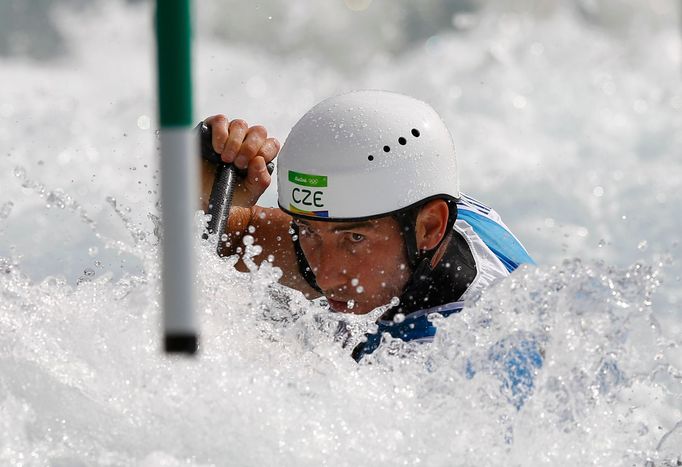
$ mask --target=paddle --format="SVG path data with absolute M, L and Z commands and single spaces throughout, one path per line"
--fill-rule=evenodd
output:
M 203 239 L 208 239 L 210 234 L 216 233 L 216 252 L 220 257 L 226 243 L 224 236 L 234 192 L 238 180 L 246 177 L 247 170 L 238 169 L 232 164 L 225 164 L 218 153 L 214 151 L 212 143 L 212 128 L 203 122 L 197 128 L 200 140 L 200 152 L 202 158 L 216 165 L 216 172 L 209 199 L 207 215 L 208 213 L 211 217 L 207 225 L 207 232 L 203 234 Z M 271 162 L 267 164 L 268 173 L 272 174 L 275 165 Z

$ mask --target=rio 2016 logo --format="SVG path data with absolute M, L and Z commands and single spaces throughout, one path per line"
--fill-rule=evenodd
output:
M 289 171 L 288 176 L 289 181 L 299 186 L 293 188 L 291 194 L 291 199 L 297 204 L 308 207 L 324 208 L 324 192 L 323 188 L 327 187 L 328 180 L 327 176 L 307 174 L 293 171 Z

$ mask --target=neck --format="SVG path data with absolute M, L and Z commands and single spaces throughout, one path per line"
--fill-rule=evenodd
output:
M 418 263 L 400 298 L 399 305 L 387 311 L 380 319 L 389 320 L 399 313 L 408 314 L 418 310 L 434 307 L 459 300 L 462 295 L 476 276 L 476 268 L 474 259 L 466 241 L 460 234 L 453 230 L 444 240 L 439 247 L 428 254 Z

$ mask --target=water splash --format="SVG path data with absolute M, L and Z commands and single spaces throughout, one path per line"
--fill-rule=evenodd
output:
M 114 282 L 85 270 L 85 280 L 75 287 L 51 278 L 34 285 L 13 266 L 0 276 L 0 286 L 5 298 L 0 306 L 4 332 L 0 338 L 0 385 L 7 393 L 0 406 L 21 428 L 33 432 L 32 439 L 12 438 L 3 461 L 27 449 L 38 450 L 45 459 L 98 463 L 103 452 L 125 464 L 136 464 L 163 454 L 192 465 L 219 464 L 227 457 L 249 465 L 277 457 L 297 464 L 352 464 L 377 454 L 376 443 L 382 444 L 378 465 L 394 465 L 395 461 L 442 464 L 455 457 L 466 464 L 547 464 L 569 458 L 579 465 L 674 460 L 675 425 L 682 417 L 679 404 L 682 388 L 659 384 L 666 378 L 680 378 L 679 358 L 680 342 L 663 338 L 652 315 L 650 299 L 660 283 L 660 270 L 639 263 L 623 271 L 600 263 L 567 262 L 558 267 L 523 268 L 451 318 L 432 317 L 440 329 L 433 344 L 425 346 L 384 337 L 385 343 L 359 366 L 350 357 L 350 345 L 373 326 L 369 318 L 340 315 L 308 303 L 300 293 L 284 289 L 275 282 L 282 273 L 265 259 L 258 264 L 259 248 L 246 238 L 245 249 L 249 274 L 234 271 L 235 257 L 220 259 L 213 253 L 209 238 L 200 249 L 202 272 L 199 277 L 202 340 L 199 362 L 169 362 L 159 354 L 158 268 Z M 545 363 L 536 372 L 532 395 L 518 411 L 510 402 L 498 368 L 489 360 L 490 349 L 531 337 L 541 345 Z M 371 444 L 358 438 L 357 432 L 371 435 Z M 91 429 L 106 419 L 106 430 Z M 187 438 L 186 426 L 198 431 Z M 466 368 L 477 367 L 473 378 Z M 256 433 L 258 444 L 248 444 Z M 172 442 L 184 436 L 182 446 Z M 165 427 L 156 433 L 150 426 Z
M 485 195 L 544 264 L 558 265 L 520 271 L 460 314 L 444 320 L 434 315 L 440 330 L 434 345 L 420 346 L 386 338 L 381 349 L 357 366 L 348 352 L 372 325 L 372 317 L 337 315 L 274 283 L 279 273 L 252 244 L 239 246 L 249 255 L 249 274 L 234 271 L 235 258 L 220 259 L 200 240 L 201 354 L 197 362 L 168 360 L 160 355 L 158 235 L 154 173 L 146 181 L 142 168 L 154 158 L 151 132 L 138 128 L 139 115 L 153 115 L 149 86 L 140 76 L 152 76 L 141 43 L 149 43 L 148 2 L 127 8 L 110 1 L 105 13 L 89 19 L 56 16 L 71 39 L 74 55 L 59 66 L 3 61 L 3 73 L 14 91 L 3 105 L 10 122 L 0 133 L 8 153 L 1 156 L 3 198 L 15 202 L 5 229 L 26 216 L 26 198 L 65 205 L 50 211 L 90 226 L 85 242 L 66 245 L 55 256 L 83 254 L 88 262 L 77 269 L 86 279 L 75 285 L 58 276 L 28 275 L 27 251 L 6 252 L 0 260 L 0 437 L 1 464 L 72 465 L 267 465 L 277 461 L 285 465 L 425 464 L 512 465 L 675 465 L 680 457 L 680 368 L 678 262 L 668 269 L 666 290 L 659 285 L 663 272 L 654 256 L 667 247 L 675 259 L 678 232 L 679 170 L 680 104 L 678 34 L 675 28 L 623 35 L 585 25 L 571 16 L 551 16 L 535 25 L 517 14 L 478 13 L 453 19 L 457 31 L 389 50 L 366 50 L 372 58 L 344 78 L 330 63 L 337 55 L 328 50 L 357 50 L 341 40 L 317 50 L 330 60 L 296 60 L 214 43 L 201 45 L 198 72 L 206 90 L 240 89 L 249 80 L 223 69 L 225 59 L 242 69 L 278 68 L 283 73 L 259 75 L 273 107 L 286 110 L 269 115 L 268 129 L 282 138 L 301 113 L 320 98 L 354 87 L 392 88 L 431 101 L 454 131 L 468 190 Z M 541 344 L 546 362 L 535 373 L 533 392 L 518 411 L 490 354 L 507 350 L 530 339 Z M 287 38 L 300 18 L 320 35 L 338 24 L 335 18 L 323 22 L 285 1 L 260 4 L 261 17 L 274 16 Z M 125 269 L 120 280 L 95 265 L 87 249 L 101 240 L 106 248 L 142 257 L 144 271 Z M 199 108 L 236 110 L 262 119 L 261 103 L 242 100 L 242 92 L 207 92 Z M 400 31 L 395 41 L 376 2 L 367 11 L 368 37 L 384 36 L 393 44 L 404 44 Z M 114 242 L 104 225 L 111 213 L 126 237 Z M 598 252 L 605 261 L 560 262 L 561 256 L 593 257 Z M 637 20 L 653 7 L 627 2 Z M 271 34 L 243 22 L 269 44 Z M 2 245 L 24 234 L 4 233 Z M 309 36 L 309 28 L 297 28 L 298 39 Z M 292 17 L 266 11 L 272 4 Z M 589 21 L 609 16 L 588 11 Z M 73 176 L 73 184 L 64 181 L 65 166 Z M 150 224 L 140 226 L 135 217 L 149 218 Z M 117 202 L 98 207 L 108 195 Z M 111 48 L 111 32 L 122 48 Z

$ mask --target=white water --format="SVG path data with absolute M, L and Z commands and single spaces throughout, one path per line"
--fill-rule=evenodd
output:
M 682 168 L 682 68 L 674 2 L 635 3 L 581 2 L 570 8 L 517 3 L 532 16 L 489 7 L 454 16 L 431 7 L 376 1 L 365 11 L 352 12 L 341 2 L 310 9 L 307 2 L 268 2 L 237 11 L 202 2 L 196 52 L 197 118 L 218 112 L 265 124 L 279 139 L 308 107 L 326 96 L 355 88 L 386 88 L 431 101 L 453 130 L 461 162 L 463 189 L 495 207 L 541 265 L 521 270 L 462 313 L 441 323 L 436 342 L 427 348 L 388 343 L 365 364 L 356 366 L 336 336 L 338 317 L 272 285 L 278 273 L 266 265 L 251 275 L 239 274 L 202 247 L 201 291 L 202 353 L 197 361 L 172 360 L 160 355 L 157 252 L 153 218 L 157 213 L 151 9 L 145 4 L 62 2 L 50 11 L 66 52 L 52 51 L 50 35 L 37 27 L 35 43 L 6 27 L 1 50 L 15 52 L 0 59 L 3 84 L 0 99 L 0 463 L 12 465 L 350 465 L 354 464 L 495 465 L 662 465 L 682 457 L 682 324 L 679 245 Z M 546 361 L 537 375 L 535 393 L 518 413 L 509 402 L 485 354 L 501 339 L 515 339 L 530 333 L 543 344 Z M 465 375 L 470 362 L 483 369 L 470 381 Z M 363 330 L 369 323 L 348 321 L 349 328 Z M 229 13 L 244 19 L 235 26 Z M 264 200 L 273 205 L 274 190 Z

